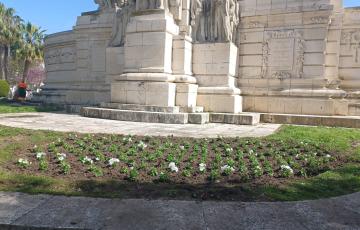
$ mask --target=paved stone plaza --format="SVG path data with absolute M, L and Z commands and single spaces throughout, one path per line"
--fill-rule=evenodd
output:
M 185 201 L 129 199 L 122 200 L 116 199 L 100 199 L 76 197 L 68 197 L 41 195 L 37 196 L 14 193 L 6 193 L 0 192 L 0 229 L 24 229 L 19 227 L 5 227 L 10 225 L 27 226 L 34 226 L 30 229 L 38 229 L 35 227 L 58 227 L 76 229 L 119 229 L 123 230 L 132 229 L 162 229 L 183 230 L 187 229 L 220 230 L 244 229 L 251 230 L 287 230 L 291 229 L 298 230 L 333 230 L 344 229 L 353 230 L 360 229 L 360 193 L 331 199 L 313 201 L 269 203 L 221 202 L 207 202 Z
M 213 123 L 201 125 L 183 124 L 161 124 L 134 122 L 115 121 L 81 117 L 77 115 L 72 115 L 57 113 L 26 113 L 22 114 L 0 114 L 0 124 L 13 127 L 41 130 L 49 130 L 67 132 L 98 133 L 112 133 L 128 135 L 142 135 L 165 136 L 172 135 L 182 137 L 193 137 L 198 138 L 223 136 L 226 137 L 258 137 L 270 135 L 278 129 L 281 125 L 271 124 L 260 124 L 256 126 L 247 126 L 223 124 L 217 124 Z

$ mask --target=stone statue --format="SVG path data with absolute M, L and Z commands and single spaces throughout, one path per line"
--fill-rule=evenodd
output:
M 115 47 L 119 47 L 124 45 L 126 36 L 126 29 L 129 22 L 132 14 L 135 10 L 136 6 L 135 0 L 129 0 L 126 5 L 124 2 L 120 8 L 116 7 L 116 16 L 114 17 L 114 21 L 111 38 L 109 44 L 109 46 Z
M 169 0 L 137 0 L 136 3 L 136 10 L 139 11 L 150 9 L 166 9 L 168 5 L 167 2 Z
M 95 0 L 95 3 L 99 5 L 99 9 L 102 10 L 111 9 L 115 7 L 115 3 L 117 3 L 113 0 Z
M 169 0 L 168 5 L 170 11 L 173 15 L 175 20 L 179 21 L 182 20 L 182 0 Z
M 193 37 L 194 41 L 199 42 L 225 42 L 234 41 L 236 37 L 235 36 L 240 19 L 240 3 L 236 0 L 193 0 L 191 7 L 191 24 L 193 33 Z
M 193 0 L 191 4 L 191 10 L 190 14 L 191 20 L 191 24 L 193 32 L 192 36 L 195 42 L 196 41 L 201 41 L 204 36 L 205 38 L 205 34 L 203 26 L 203 9 L 202 0 Z

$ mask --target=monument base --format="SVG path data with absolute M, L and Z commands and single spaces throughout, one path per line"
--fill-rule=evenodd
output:
M 240 90 L 236 88 L 220 87 L 200 87 L 198 91 L 197 104 L 204 107 L 205 111 L 209 112 L 224 113 L 238 113 L 242 112 L 242 98 L 240 95 Z

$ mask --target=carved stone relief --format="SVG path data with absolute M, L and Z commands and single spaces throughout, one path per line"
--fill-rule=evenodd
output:
M 237 29 L 240 19 L 240 6 L 238 0 L 193 0 L 191 3 L 191 24 L 193 33 L 192 36 L 194 41 L 202 43 L 205 42 L 225 42 L 234 41 Z
M 262 77 L 265 78 L 283 79 L 292 78 L 301 78 L 303 75 L 304 53 L 304 49 L 305 41 L 301 33 L 297 31 L 291 30 L 287 30 L 283 31 L 269 31 L 265 32 L 265 39 L 263 45 L 263 54 Z
M 352 52 L 353 59 L 354 63 L 360 64 L 360 30 L 356 30 L 347 32 L 343 33 L 342 42 L 346 44 L 347 49 Z
M 66 63 L 70 63 L 75 62 L 75 55 L 76 57 L 75 49 L 76 51 L 75 47 L 72 46 L 70 47 L 52 48 L 48 50 L 45 52 L 45 56 L 46 64 L 49 65 L 59 64 Z
M 115 15 L 114 20 L 111 37 L 109 44 L 109 46 L 114 47 L 124 46 L 126 34 L 126 29 L 131 17 L 132 13 L 135 11 L 136 7 L 135 2 L 134 0 L 131 0 L 126 2 L 126 4 L 123 4 L 122 7 L 116 7 L 116 17 Z

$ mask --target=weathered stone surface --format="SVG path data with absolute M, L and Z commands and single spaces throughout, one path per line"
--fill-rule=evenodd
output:
M 85 107 L 81 109 L 81 115 L 86 117 L 106 119 L 123 121 L 142 122 L 156 123 L 175 124 L 184 124 L 188 123 L 188 114 L 184 113 L 172 113 L 158 112 L 138 111 L 126 110 L 110 109 L 90 107 Z
M 188 122 L 191 124 L 204 124 L 209 123 L 210 119 L 210 114 L 208 113 L 190 113 L 188 116 Z
M 261 114 L 261 122 L 267 123 L 284 124 L 290 124 L 305 125 L 318 126 L 339 127 L 356 128 L 360 128 L 360 116 L 353 116 L 355 117 L 347 116 L 324 116 L 306 115 L 302 115 L 280 114 Z
M 233 114 L 225 113 L 211 113 L 210 116 L 210 122 L 217 123 L 235 124 L 238 125 L 255 125 L 259 124 L 260 120 L 260 114 L 250 113 Z

